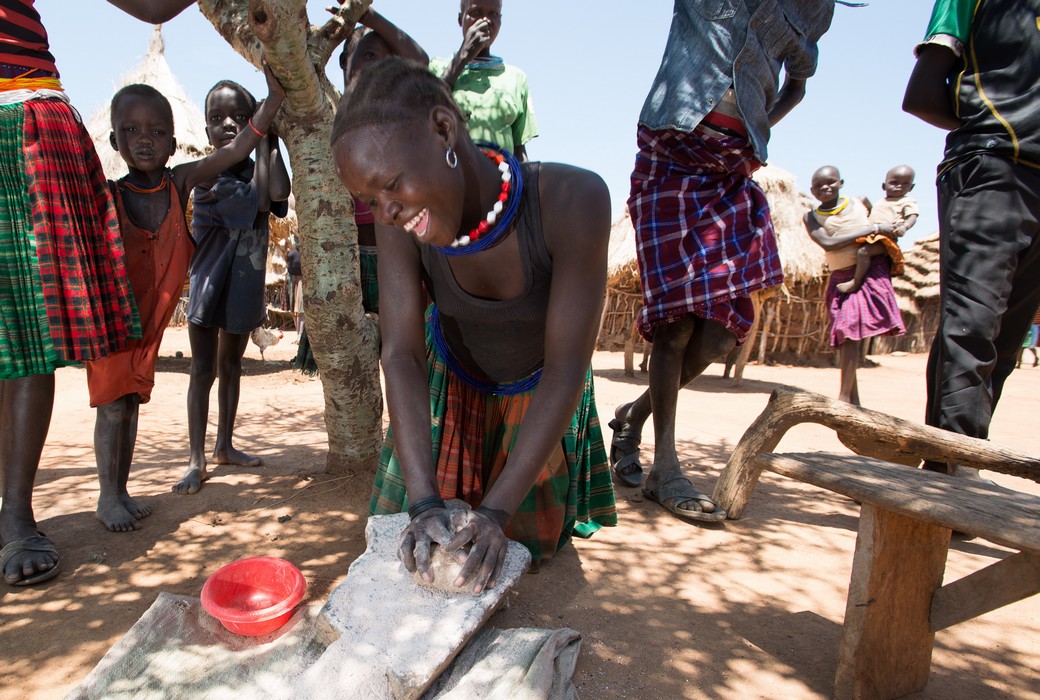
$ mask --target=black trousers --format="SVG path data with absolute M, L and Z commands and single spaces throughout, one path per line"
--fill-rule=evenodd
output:
M 926 421 L 929 425 L 980 438 L 987 438 L 992 415 L 1005 381 L 1014 368 L 1022 341 L 1040 302 L 1040 171 L 993 155 L 976 155 L 956 164 L 944 172 L 937 182 L 940 224 L 941 304 L 939 327 L 929 355 Z

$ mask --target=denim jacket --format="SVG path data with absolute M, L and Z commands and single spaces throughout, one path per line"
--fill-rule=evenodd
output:
M 738 107 L 758 159 L 765 163 L 770 130 L 768 115 L 778 95 L 780 68 L 784 68 L 789 78 L 806 79 L 815 73 L 818 57 L 817 41 L 830 26 L 835 0 L 675 0 L 672 22 L 661 66 L 640 115 L 639 123 L 649 128 L 692 131 L 715 106 L 730 86 L 734 87 Z

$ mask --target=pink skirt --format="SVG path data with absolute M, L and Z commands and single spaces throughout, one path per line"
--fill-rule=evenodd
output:
M 889 273 L 890 261 L 887 256 L 875 256 L 860 288 L 849 294 L 838 293 L 836 289 L 837 284 L 850 280 L 854 277 L 854 266 L 832 272 L 827 288 L 826 299 L 831 319 L 830 342 L 832 347 L 838 348 L 847 340 L 858 340 L 881 335 L 901 335 L 905 333 L 905 327 L 899 309 Z

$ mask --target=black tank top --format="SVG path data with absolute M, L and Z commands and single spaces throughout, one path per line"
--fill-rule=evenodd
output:
M 429 245 L 420 245 L 420 251 L 426 286 L 438 307 L 445 340 L 457 360 L 474 375 L 499 383 L 514 381 L 541 367 L 544 360 L 545 328 L 553 263 L 543 237 L 538 189 L 538 163 L 524 163 L 520 165 L 524 181 L 514 234 L 518 239 L 520 262 L 524 275 L 524 291 L 515 299 L 493 300 L 471 296 L 459 286 L 449 265 L 449 258 Z

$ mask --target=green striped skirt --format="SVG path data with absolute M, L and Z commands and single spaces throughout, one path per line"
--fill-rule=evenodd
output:
M 0 381 L 53 372 L 55 368 L 102 357 L 125 346 L 126 340 L 139 334 L 139 324 L 124 266 L 124 253 L 114 204 L 91 140 L 70 106 L 60 99 L 44 99 L 0 107 Z
M 602 526 L 616 526 L 617 518 L 613 488 L 594 397 L 592 369 L 588 369 L 582 394 L 571 422 L 536 481 L 505 529 L 506 536 L 527 546 L 535 560 L 552 557 L 573 535 L 588 537 Z M 476 508 L 504 470 L 506 463 L 535 390 L 513 395 L 487 394 L 471 387 L 452 375 L 426 338 L 432 421 L 432 444 L 440 494 L 444 499 L 458 498 Z M 373 488 L 370 511 L 374 515 L 400 512 L 407 509 L 408 499 L 391 429 L 387 431 Z

